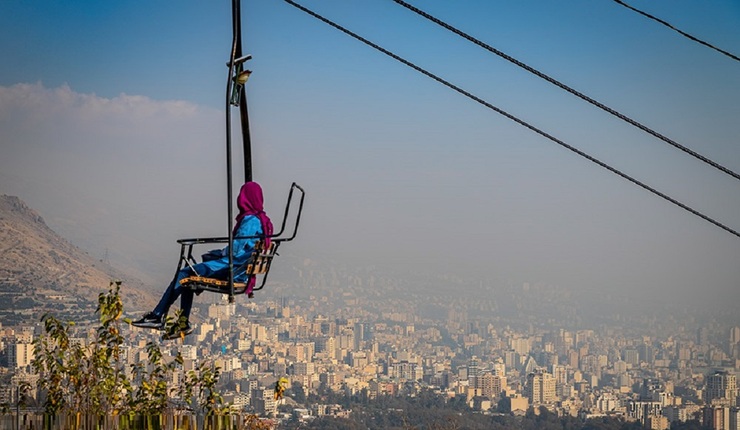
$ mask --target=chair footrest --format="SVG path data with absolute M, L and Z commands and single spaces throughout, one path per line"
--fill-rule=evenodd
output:
M 223 280 L 198 276 L 193 276 L 182 279 L 179 284 L 184 288 L 188 288 L 194 290 L 200 290 L 229 293 L 229 282 Z M 234 294 L 242 294 L 246 291 L 247 285 L 246 283 L 238 282 L 234 282 Z

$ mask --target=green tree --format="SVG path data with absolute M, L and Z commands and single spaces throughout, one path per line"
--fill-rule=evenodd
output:
M 123 359 L 124 338 L 121 334 L 121 325 L 130 321 L 122 320 L 123 306 L 120 294 L 121 282 L 111 282 L 109 292 L 99 294 L 97 311 L 100 324 L 91 343 L 87 346 L 71 340 L 74 322 L 62 322 L 50 314 L 43 315 L 44 334 L 35 340 L 35 357 L 31 365 L 40 376 L 38 386 L 43 402 L 44 415 L 50 417 L 49 425 L 54 424 L 58 417 L 63 417 L 59 428 L 104 428 L 110 417 L 117 417 L 121 428 L 160 428 L 165 412 L 184 405 L 207 417 L 223 417 L 206 421 L 206 428 L 220 428 L 229 418 L 230 405 L 224 404 L 223 398 L 216 388 L 221 371 L 211 363 L 203 362 L 185 375 L 177 386 L 169 386 L 174 372 L 181 368 L 184 361 L 179 351 L 173 360 L 166 360 L 158 344 L 150 341 L 146 346 L 147 360 L 131 365 L 132 378 L 128 377 L 126 363 Z M 259 428 L 260 420 L 252 420 L 253 425 L 238 428 Z

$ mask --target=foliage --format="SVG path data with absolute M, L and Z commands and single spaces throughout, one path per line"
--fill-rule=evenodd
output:
M 39 377 L 39 391 L 43 399 L 43 413 L 50 417 L 65 416 L 69 428 L 94 427 L 89 420 L 96 421 L 98 426 L 109 417 L 120 416 L 125 427 L 137 428 L 143 425 L 156 428 L 161 427 L 161 415 L 174 409 L 195 410 L 208 417 L 228 414 L 229 408 L 216 388 L 220 375 L 219 369 L 210 363 L 202 362 L 179 379 L 179 383 L 172 387 L 173 375 L 181 370 L 184 361 L 179 352 L 173 360 L 166 360 L 158 344 L 150 341 L 146 346 L 147 360 L 139 361 L 129 367 L 126 363 L 123 338 L 121 334 L 123 307 L 120 295 L 120 282 L 111 282 L 109 292 L 99 294 L 97 311 L 100 324 L 92 341 L 87 345 L 74 341 L 71 332 L 75 322 L 63 323 L 50 314 L 43 315 L 44 334 L 35 340 L 35 357 L 31 365 Z M 146 417 L 146 424 L 134 417 Z
M 138 382 L 138 388 L 129 393 L 129 404 L 131 412 L 142 415 L 153 415 L 161 413 L 168 407 L 168 381 L 179 363 L 183 363 L 182 356 L 178 353 L 174 361 L 165 364 L 159 345 L 151 341 L 146 344 L 145 349 L 148 358 L 148 362 L 138 362 L 132 365 L 134 380 Z

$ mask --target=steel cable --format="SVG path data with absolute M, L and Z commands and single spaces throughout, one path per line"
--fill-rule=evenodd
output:
M 392 58 L 447 87 L 494 111 L 507 118 L 590 161 L 648 191 L 710 223 L 740 238 L 740 232 L 733 229 L 673 198 L 649 186 L 588 154 L 547 133 L 519 118 L 503 110 L 457 86 L 378 45 L 341 26 L 292 0 L 284 0 L 284 1 L 311 16 Z
M 433 16 L 401 0 L 392 0 L 396 3 L 439 25 L 455 34 L 520 67 L 570 93 L 647 133 L 733 177 L 740 180 L 740 174 L 737 173 L 667 137 L 662 134 L 655 131 L 635 120 L 609 107 L 524 63 L 444 22 Z
M 615 2 L 635 12 L 659 23 L 671 29 L 693 41 L 712 49 L 737 61 L 740 61 L 740 57 L 728 52 L 689 34 L 675 27 L 669 23 L 661 19 L 636 8 L 620 0 L 612 0 Z

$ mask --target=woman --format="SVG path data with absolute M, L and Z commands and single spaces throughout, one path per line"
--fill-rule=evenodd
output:
M 212 257 L 216 253 L 216 258 L 188 267 L 181 269 L 164 293 L 159 303 L 152 312 L 147 313 L 139 320 L 132 322 L 134 326 L 146 328 L 163 329 L 165 317 L 173 303 L 181 295 L 181 321 L 173 326 L 164 336 L 165 339 L 175 338 L 192 333 L 193 328 L 189 322 L 189 316 L 193 301 L 193 290 L 180 286 L 180 280 L 190 276 L 201 276 L 225 280 L 228 278 L 229 266 L 228 247 L 208 253 Z M 250 256 L 259 237 L 264 237 L 265 242 L 269 246 L 273 228 L 272 222 L 264 211 L 263 193 L 259 184 L 255 182 L 247 182 L 241 188 L 237 200 L 239 211 L 233 232 L 234 240 L 233 266 L 238 267 L 244 264 Z M 234 282 L 245 282 L 246 273 L 234 278 Z

